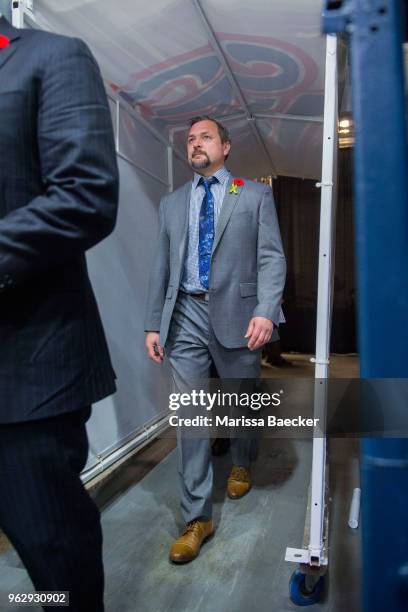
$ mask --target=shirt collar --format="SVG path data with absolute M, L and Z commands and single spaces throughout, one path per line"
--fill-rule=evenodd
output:
M 213 176 L 217 178 L 220 183 L 224 185 L 228 182 L 230 175 L 229 171 L 227 170 L 225 166 L 223 166 L 223 167 L 216 171 Z M 199 180 L 203 177 L 199 174 L 195 172 L 193 178 L 193 186 L 195 189 L 198 185 Z

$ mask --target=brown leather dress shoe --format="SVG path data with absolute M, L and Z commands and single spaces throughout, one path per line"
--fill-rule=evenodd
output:
M 227 492 L 228 496 L 232 499 L 238 499 L 244 496 L 250 490 L 251 486 L 251 482 L 250 473 L 248 469 L 244 467 L 240 466 L 233 466 L 227 483 Z
M 186 563 L 191 561 L 197 557 L 200 551 L 201 546 L 214 532 L 214 528 L 213 521 L 202 521 L 195 519 L 187 524 L 185 529 L 181 536 L 175 541 L 170 550 L 169 557 L 170 561 L 177 563 Z

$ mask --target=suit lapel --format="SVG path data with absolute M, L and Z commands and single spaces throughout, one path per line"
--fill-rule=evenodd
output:
M 7 37 L 10 41 L 10 45 L 4 49 L 0 49 L 0 69 L 12 55 L 15 51 L 17 46 L 16 41 L 20 38 L 20 34 L 18 30 L 10 25 L 4 17 L 0 17 L 0 34 Z
M 189 215 L 189 209 L 191 193 L 191 182 L 187 182 L 185 186 L 183 195 L 181 199 L 181 203 L 179 211 L 179 219 L 181 231 L 180 233 L 179 260 L 183 266 L 188 231 Z
M 215 235 L 212 252 L 213 254 L 219 243 L 223 233 L 236 206 L 242 193 L 244 186 L 238 188 L 238 193 L 229 193 L 232 185 L 233 178 L 231 177 L 228 183 L 222 205 L 215 232 Z

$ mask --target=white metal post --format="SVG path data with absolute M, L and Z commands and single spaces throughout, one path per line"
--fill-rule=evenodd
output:
M 119 136 L 120 130 L 120 103 L 118 97 L 115 101 L 114 99 L 115 107 L 115 128 L 116 132 L 115 143 L 116 153 L 119 154 L 120 150 Z
M 168 181 L 168 187 L 170 194 L 174 189 L 174 158 L 173 153 L 174 137 L 174 133 L 170 128 L 169 136 L 169 140 L 170 144 L 167 147 L 167 165 L 168 173 L 167 177 Z
M 12 0 L 11 6 L 12 8 L 12 25 L 16 28 L 20 29 L 24 27 L 24 12 L 25 6 L 23 0 Z
M 319 419 L 319 427 L 313 440 L 309 542 L 307 550 L 288 548 L 286 552 L 286 560 L 315 566 L 326 565 L 328 561 L 324 548 L 326 469 L 326 439 L 321 432 L 325 430 L 325 421 L 327 402 L 327 381 L 329 369 L 329 354 L 334 268 L 336 179 L 337 179 L 337 39 L 335 35 L 328 35 L 326 41 L 326 63 L 323 137 L 322 182 L 316 184 L 321 190 L 318 290 L 316 347 L 315 370 L 314 416 Z
M 25 22 L 25 15 L 32 17 L 34 9 L 34 4 L 33 0 L 11 0 L 11 5 L 12 25 L 19 29 L 24 28 Z
M 334 186 L 337 176 L 337 38 L 333 35 L 327 35 L 323 144 L 320 225 L 319 263 L 315 375 L 315 414 L 324 420 L 327 406 L 327 394 L 326 381 L 329 371 L 329 355 L 333 288 L 334 280 L 335 208 Z M 309 548 L 311 562 L 319 565 L 322 560 L 324 527 L 325 492 L 326 440 L 323 436 L 314 437 L 313 446 L 310 539 Z M 319 424 L 325 427 L 325 422 Z

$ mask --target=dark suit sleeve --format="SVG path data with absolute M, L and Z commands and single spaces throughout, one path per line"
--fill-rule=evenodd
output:
M 166 196 L 164 196 L 160 202 L 159 215 L 159 231 L 157 241 L 157 249 L 151 274 L 150 279 L 147 299 L 145 321 L 145 331 L 159 331 L 160 327 L 165 298 L 166 291 L 169 280 L 170 243 L 166 228 L 165 217 L 165 210 Z
M 40 82 L 38 93 L 37 125 L 33 127 L 32 142 L 27 142 L 27 146 L 37 148 L 44 191 L 25 205 L 11 212 L 0 220 L 0 282 L 1 286 L 21 285 L 33 274 L 75 258 L 104 238 L 113 230 L 116 218 L 118 194 L 118 175 L 111 120 L 105 91 L 98 67 L 86 45 L 81 40 L 64 37 L 55 37 L 47 49 L 48 60 L 39 67 Z M 28 173 L 33 169 L 22 169 Z

